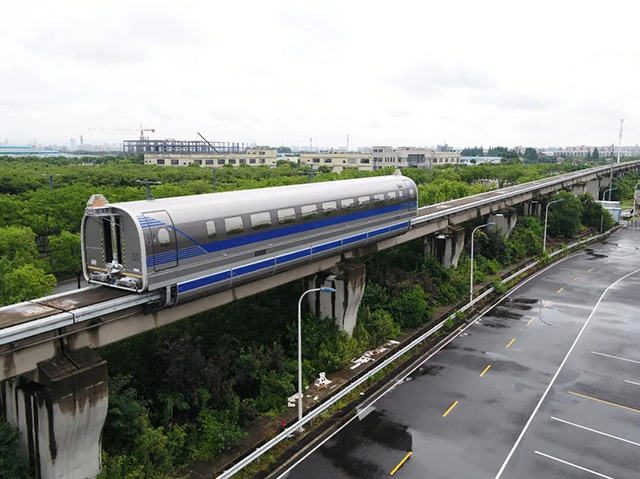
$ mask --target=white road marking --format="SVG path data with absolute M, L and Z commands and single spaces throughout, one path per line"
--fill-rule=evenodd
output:
M 597 472 L 578 465 L 572 463 L 541 452 L 536 450 L 535 453 L 542 456 L 561 463 L 592 474 L 606 479 L 614 479 L 614 478 Z
M 635 385 L 640 386 L 640 383 L 628 380 L 625 380 L 625 382 L 631 384 Z
M 573 255 L 567 256 L 547 266 L 514 287 L 495 303 L 483 312 L 456 335 L 448 340 L 406 374 L 401 379 L 397 380 L 395 384 L 373 400 L 368 406 L 372 406 L 389 392 L 396 389 L 396 386 L 401 383 L 409 376 L 451 342 L 458 337 L 470 327 L 480 321 L 484 316 L 495 308 L 505 298 L 509 296 L 518 289 L 550 269 L 565 261 L 584 253 L 580 252 Z M 335 431 L 325 438 L 317 445 L 300 459 L 293 464 L 280 475 L 276 479 L 282 479 L 288 475 L 290 471 L 312 454 L 353 421 L 358 418 L 357 413 L 349 420 Z
M 630 444 L 635 446 L 640 447 L 640 443 L 638 443 L 622 438 L 600 431 L 593 429 L 574 423 L 561 419 L 552 416 L 551 419 L 557 421 L 582 429 L 598 434 L 614 439 Z
M 638 364 L 640 364 L 640 361 L 624 358 L 607 354 L 594 351 L 591 351 L 592 354 L 598 355 L 619 360 L 633 363 Z
M 494 479 L 499 479 L 505 470 L 508 463 L 521 441 L 541 406 L 555 382 L 559 374 L 588 325 L 599 305 L 608 291 L 613 287 L 623 280 L 632 275 L 640 272 L 639 268 L 623 276 L 607 287 L 598 300 L 563 360 L 557 370 L 548 386 L 539 401 L 512 448 Z

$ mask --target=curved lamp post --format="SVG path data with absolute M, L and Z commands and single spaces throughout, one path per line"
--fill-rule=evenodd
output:
M 563 199 L 560 199 L 549 202 L 546 206 L 545 218 L 544 229 L 543 250 L 543 252 L 546 251 L 546 240 L 547 234 L 548 214 L 550 205 L 556 203 L 563 201 Z
M 618 187 L 614 187 L 607 189 L 603 194 L 602 202 L 603 201 L 605 201 L 606 193 L 609 192 L 609 201 L 611 201 L 611 192 L 616 189 L 618 189 Z
M 301 331 L 302 313 L 302 299 L 308 294 L 313 292 L 328 293 L 335 293 L 336 289 L 329 287 L 322 287 L 320 288 L 315 288 L 305 291 L 300 297 L 298 303 L 298 422 L 302 421 L 303 413 L 302 401 L 303 397 L 302 384 L 302 362 L 301 345 L 302 335 Z M 302 432 L 302 426 L 298 431 Z
M 478 229 L 493 226 L 496 224 L 493 222 L 489 222 L 485 224 L 478 226 L 472 231 L 471 240 L 471 252 L 470 275 L 470 302 L 474 301 L 473 300 L 473 281 L 474 259 L 474 237 L 475 233 Z

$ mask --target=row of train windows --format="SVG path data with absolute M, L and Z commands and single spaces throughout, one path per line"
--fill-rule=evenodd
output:
M 357 209 L 366 209 L 372 205 L 379 206 L 387 203 L 392 204 L 403 199 L 403 191 L 385 193 L 368 196 L 361 196 L 356 199 L 352 198 L 343 199 L 339 202 L 343 212 L 351 211 Z M 258 230 L 271 227 L 273 223 L 270 211 L 250 214 L 251 229 Z M 233 235 L 245 232 L 244 223 L 242 216 L 237 216 L 224 219 L 226 235 Z M 296 213 L 294 208 L 285 208 L 277 211 L 277 224 L 282 225 L 297 222 Z M 318 218 L 320 212 L 317 204 L 301 205 L 301 216 L 303 220 Z M 325 216 L 336 214 L 338 210 L 338 201 L 329 201 L 321 203 L 320 207 L 321 213 Z M 214 220 L 205 222 L 207 237 L 211 239 L 216 238 L 216 228 Z M 413 199 L 416 191 L 409 189 L 409 197 Z

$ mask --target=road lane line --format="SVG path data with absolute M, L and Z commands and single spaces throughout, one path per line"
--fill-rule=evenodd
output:
M 537 454 L 547 458 L 561 463 L 592 474 L 605 479 L 614 479 L 614 478 L 597 472 L 578 465 L 572 463 L 541 452 L 539 451 L 535 451 L 535 454 Z
M 640 386 L 640 383 L 634 382 L 629 380 L 625 380 L 625 382 L 631 384 L 635 385 Z
M 394 475 L 399 468 L 407 461 L 412 454 L 411 450 L 401 461 L 390 473 L 390 475 Z
M 532 323 L 535 318 L 534 317 L 530 317 L 532 318 L 528 321 L 527 326 L 528 326 Z
M 605 261 L 604 264 L 607 264 L 611 261 Z
M 564 287 L 561 287 L 557 292 L 558 294 L 561 293 L 564 289 Z
M 591 272 L 595 269 L 594 268 L 595 267 L 590 268 L 587 272 Z
M 488 371 L 491 367 L 490 363 L 483 371 L 480 375 L 480 377 L 483 377 L 487 371 Z
M 543 306 L 545 309 L 550 303 L 550 301 L 546 301 L 544 305 Z
M 513 343 L 515 340 L 515 338 L 513 338 L 506 347 L 506 348 L 510 348 L 510 347 Z
M 458 403 L 457 399 L 442 416 L 443 418 L 445 417 L 455 408 Z
M 590 428 L 574 423 L 558 418 L 552 416 L 551 419 L 557 421 L 576 427 L 582 429 L 598 434 L 624 442 L 635 446 L 640 447 L 640 443 L 638 443 L 619 437 L 600 431 Z
M 607 287 L 598 300 L 570 348 L 561 363 L 553 377 L 528 420 L 494 479 L 499 479 L 502 475 L 507 465 L 521 441 L 541 406 L 555 382 L 559 374 L 588 325 L 599 305 L 608 291 L 620 282 L 632 275 L 640 272 L 640 268 L 633 271 L 623 276 Z
M 578 276 L 576 277 L 571 281 L 575 282 L 580 278 L 578 277 Z
M 620 360 L 637 364 L 640 364 L 640 361 L 624 358 L 616 356 L 598 352 L 594 351 L 591 351 L 592 354 L 598 355 L 606 357 Z
M 588 399 L 601 403 L 617 407 L 628 410 L 633 412 L 640 413 L 640 410 L 619 404 L 590 396 L 575 392 L 569 390 L 569 394 Z

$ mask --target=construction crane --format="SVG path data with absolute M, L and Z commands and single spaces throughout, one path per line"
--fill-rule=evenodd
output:
M 131 129 L 125 128 L 124 129 L 120 128 L 89 128 L 89 130 L 118 131 L 125 131 L 127 132 L 136 131 L 140 132 L 140 140 L 143 141 L 146 139 L 144 134 L 145 132 L 149 132 L 154 133 L 156 129 L 145 129 L 142 124 L 140 124 L 140 128 Z

